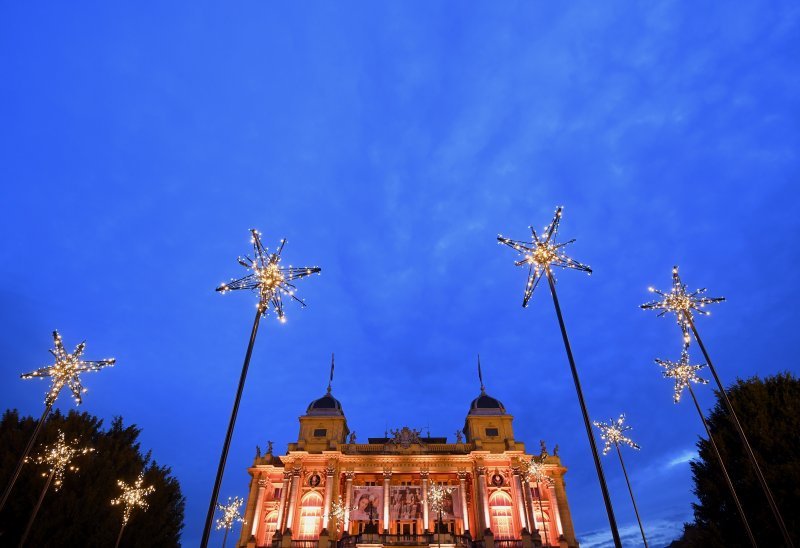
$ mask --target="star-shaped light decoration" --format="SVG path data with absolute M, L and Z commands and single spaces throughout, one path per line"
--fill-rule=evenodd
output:
M 55 347 L 51 352 L 56 360 L 54 364 L 21 375 L 21 379 L 52 377 L 51 386 L 45 398 L 45 403 L 48 407 L 55 402 L 61 390 L 65 385 L 69 387 L 77 404 L 82 404 L 82 394 L 88 391 L 81 385 L 80 374 L 84 372 L 93 372 L 115 364 L 115 358 L 110 358 L 94 361 L 81 360 L 81 357 L 85 348 L 85 341 L 78 344 L 73 353 L 69 354 L 64 348 L 61 337 L 57 331 L 53 331 L 53 335 Z
M 675 362 L 667 360 L 655 359 L 656 363 L 664 368 L 663 374 L 665 378 L 671 378 L 675 380 L 674 395 L 674 402 L 679 403 L 684 388 L 688 388 L 690 383 L 701 384 L 707 384 L 708 381 L 697 376 L 697 372 L 702 369 L 705 365 L 690 365 L 689 360 L 688 345 L 684 345 L 679 362 Z
M 531 458 L 528 462 L 524 463 L 523 470 L 522 469 L 523 477 L 530 483 L 534 483 L 553 484 L 553 479 L 548 475 L 547 475 L 545 466 L 534 458 Z
M 342 521 L 349 507 L 345 501 L 339 496 L 336 501 L 333 502 L 331 506 L 330 515 L 338 521 Z
M 235 522 L 243 522 L 243 519 L 240 513 L 240 509 L 243 503 L 243 499 L 237 496 L 232 498 L 229 496 L 227 505 L 217 504 L 218 509 L 222 511 L 222 517 L 219 518 L 216 523 L 218 530 L 225 529 L 227 530 L 231 528 Z
M 611 418 L 607 423 L 595 421 L 593 423 L 601 432 L 601 438 L 606 442 L 603 451 L 604 455 L 608 454 L 612 446 L 622 443 L 626 444 L 634 449 L 640 449 L 639 445 L 633 442 L 630 438 L 626 437 L 624 433 L 632 429 L 632 427 L 624 424 L 625 416 L 623 412 L 616 421 Z
M 436 513 L 443 512 L 445 505 L 445 501 L 449 495 L 451 495 L 453 488 L 442 484 L 432 483 L 428 489 L 428 505 L 431 510 Z
M 663 292 L 652 287 L 647 288 L 650 292 L 655 293 L 662 299 L 640 305 L 640 308 L 647 310 L 659 310 L 659 318 L 669 312 L 676 314 L 676 319 L 684 334 L 684 340 L 689 341 L 689 324 L 692 317 L 692 310 L 701 315 L 707 315 L 711 313 L 703 308 L 708 304 L 714 304 L 724 301 L 725 297 L 709 297 L 703 296 L 707 289 L 703 288 L 687 293 L 687 285 L 683 284 L 678 272 L 678 266 L 674 266 L 672 272 L 672 289 L 668 292 Z
M 111 505 L 124 505 L 123 518 L 123 528 L 128 522 L 134 509 L 138 507 L 145 511 L 150 507 L 146 498 L 155 491 L 155 486 L 142 487 L 145 473 L 141 472 L 133 484 L 129 486 L 124 480 L 117 480 L 117 485 L 122 491 L 121 495 L 111 501 Z
M 276 253 L 271 253 L 262 245 L 259 231 L 251 229 L 255 260 L 247 256 L 238 258 L 238 262 L 252 272 L 246 276 L 227 283 L 223 283 L 215 290 L 224 294 L 229 291 L 244 289 L 254 290 L 259 293 L 258 309 L 265 316 L 271 304 L 279 321 L 285 322 L 282 299 L 284 295 L 295 300 L 305 307 L 305 303 L 294 295 L 296 288 L 292 281 L 321 271 L 320 267 L 280 267 L 281 253 L 286 241 L 282 239 Z
M 553 220 L 543 231 L 541 237 L 531 226 L 532 239 L 530 243 L 508 239 L 499 234 L 497 239 L 499 243 L 507 245 L 522 255 L 522 259 L 515 262 L 516 266 L 529 265 L 528 278 L 524 294 L 522 306 L 526 307 L 536 287 L 544 274 L 551 271 L 551 266 L 573 269 L 586 272 L 590 275 L 592 271 L 590 267 L 574 260 L 565 254 L 564 247 L 574 242 L 574 239 L 558 244 L 555 240 L 563 209 L 560 205 L 556 210 Z
M 95 450 L 90 447 L 78 447 L 80 441 L 76 438 L 70 443 L 65 442 L 65 434 L 59 428 L 56 442 L 43 448 L 42 452 L 33 459 L 38 464 L 44 464 L 48 466 L 48 470 L 41 475 L 46 477 L 52 473 L 55 490 L 58 491 L 63 483 L 64 475 L 66 471 L 77 471 L 78 467 L 71 464 L 72 460 L 78 456 L 87 454 Z

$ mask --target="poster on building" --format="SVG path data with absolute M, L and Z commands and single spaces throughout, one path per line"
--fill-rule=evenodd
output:
M 422 519 L 423 515 L 423 495 L 421 486 L 392 486 L 390 489 L 390 515 L 392 520 L 413 520 Z
M 353 495 L 350 515 L 350 519 L 356 521 L 378 521 L 381 517 L 381 511 L 383 507 L 383 486 L 353 486 Z
M 460 487 L 450 487 L 448 492 L 444 497 L 443 501 L 442 518 L 445 520 L 450 520 L 462 517 L 462 512 L 460 494 Z M 439 516 L 433 516 L 436 520 Z

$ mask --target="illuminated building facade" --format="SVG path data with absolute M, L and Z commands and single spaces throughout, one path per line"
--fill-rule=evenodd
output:
M 550 481 L 539 483 L 527 480 L 526 465 L 533 457 L 514 436 L 512 415 L 507 414 L 503 404 L 483 391 L 471 403 L 463 430 L 452 444 L 443 437 L 421 436 L 421 432 L 404 427 L 379 438 L 369 438 L 367 443 L 357 443 L 348 428 L 342 405 L 331 393 L 329 385 L 327 394 L 311 403 L 300 420 L 298 442 L 289 444 L 286 455 L 258 454 L 249 472 L 252 477 L 239 547 L 328 548 L 326 542 L 339 541 L 339 548 L 435 545 L 492 548 L 525 548 L 537 546 L 578 547 L 562 477 L 566 471 L 556 452 L 550 456 L 543 445 L 536 459 L 541 461 Z M 448 488 L 439 509 L 430 498 L 434 484 Z

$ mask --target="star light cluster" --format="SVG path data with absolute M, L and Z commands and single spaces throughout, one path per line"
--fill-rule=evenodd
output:
M 155 486 L 142 487 L 144 476 L 142 471 L 133 484 L 129 486 L 124 480 L 117 480 L 117 485 L 122 491 L 121 495 L 111 501 L 111 505 L 124 505 L 123 518 L 123 528 L 128 522 L 134 509 L 138 507 L 145 511 L 149 508 L 149 504 L 146 499 L 151 494 L 155 491 Z
M 540 483 L 549 485 L 553 483 L 553 479 L 546 473 L 546 468 L 543 463 L 542 463 L 532 458 L 530 460 L 524 463 L 522 473 L 524 478 L 530 483 Z
M 217 504 L 218 509 L 222 511 L 222 515 L 216 522 L 217 530 L 226 529 L 226 530 L 231 528 L 235 522 L 243 522 L 243 519 L 240 513 L 240 509 L 244 501 L 242 498 L 237 496 L 232 498 L 229 496 L 227 505 Z
M 259 295 L 258 309 L 265 316 L 271 305 L 279 321 L 286 322 L 283 307 L 283 296 L 288 297 L 298 302 L 305 308 L 305 303 L 295 295 L 296 287 L 292 282 L 299 279 L 321 271 L 320 267 L 280 267 L 281 254 L 286 240 L 281 240 L 276 252 L 271 253 L 262 245 L 259 231 L 251 229 L 255 260 L 247 256 L 238 258 L 238 263 L 253 272 L 243 277 L 220 285 L 215 290 L 224 294 L 230 291 L 245 289 L 256 291 Z
M 607 455 L 613 445 L 625 444 L 637 450 L 641 447 L 629 438 L 625 436 L 625 432 L 630 431 L 632 427 L 624 424 L 625 416 L 623 412 L 617 420 L 611 419 L 606 423 L 597 421 L 593 422 L 594 426 L 598 428 L 601 432 L 601 439 L 605 440 L 605 445 L 603 449 L 603 454 Z
M 452 493 L 453 488 L 440 484 L 433 483 L 428 489 L 428 505 L 431 510 L 436 513 L 443 511 L 446 498 Z
M 647 290 L 658 295 L 662 299 L 639 305 L 642 309 L 659 311 L 659 317 L 669 313 L 675 313 L 677 321 L 683 332 L 685 342 L 689 341 L 689 329 L 692 318 L 692 310 L 701 315 L 707 315 L 711 313 L 703 308 L 708 304 L 713 304 L 725 301 L 725 297 L 707 297 L 702 295 L 708 290 L 703 288 L 687 293 L 687 285 L 683 284 L 678 272 L 678 266 L 674 266 L 672 272 L 672 289 L 667 293 L 650 286 Z
M 34 461 L 38 464 L 44 464 L 48 466 L 48 471 L 43 473 L 42 476 L 47 476 L 53 474 L 53 482 L 55 490 L 58 491 L 63 483 L 64 475 L 66 471 L 76 471 L 80 468 L 70 463 L 75 457 L 87 454 L 95 450 L 90 447 L 78 447 L 80 441 L 76 438 L 70 443 L 65 442 L 65 433 L 59 429 L 57 440 L 53 444 L 45 446 L 40 454 L 34 457 Z
M 707 380 L 700 378 L 697 374 L 705 365 L 691 365 L 688 350 L 688 345 L 684 345 L 679 362 L 677 362 L 655 358 L 657 364 L 664 368 L 663 374 L 664 378 L 669 378 L 674 379 L 675 383 L 674 390 L 674 402 L 679 404 L 684 388 L 690 388 L 690 383 L 701 384 L 708 384 Z
M 522 306 L 526 307 L 536 287 L 544 274 L 551 273 L 551 266 L 578 270 L 591 274 L 591 268 L 568 257 L 564 251 L 564 247 L 574 242 L 574 239 L 561 243 L 556 243 L 555 240 L 563 209 L 560 205 L 556 210 L 553 219 L 549 225 L 543 229 L 541 237 L 531 226 L 532 239 L 530 243 L 511 239 L 498 235 L 498 243 L 507 245 L 522 255 L 522 259 L 515 262 L 515 266 L 523 266 L 527 264 L 529 268 Z
M 86 345 L 84 341 L 78 344 L 72 354 L 68 353 L 64 348 L 61 336 L 57 331 L 53 331 L 55 349 L 49 350 L 56 360 L 54 364 L 21 375 L 21 379 L 42 378 L 48 377 L 52 379 L 50 388 L 44 400 L 47 406 L 53 405 L 63 387 L 68 386 L 77 404 L 82 404 L 82 394 L 88 390 L 81 385 L 80 373 L 98 371 L 105 367 L 114 366 L 115 358 L 110 358 L 93 361 L 81 360 Z

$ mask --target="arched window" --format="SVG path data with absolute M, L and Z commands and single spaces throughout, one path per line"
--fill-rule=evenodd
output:
M 534 504 L 534 511 L 540 534 L 543 543 L 547 540 L 552 545 L 558 545 L 558 536 L 555 531 L 550 516 L 549 505 L 548 501 L 544 501 L 544 507 L 540 510 L 538 503 Z
M 510 539 L 514 538 L 513 531 L 512 500 L 509 494 L 503 491 L 498 490 L 491 495 L 489 502 L 491 525 L 491 529 L 494 535 L 495 539 Z
M 321 530 L 322 520 L 322 511 L 323 499 L 321 494 L 315 491 L 311 491 L 302 498 L 300 510 L 299 537 L 302 540 L 310 540 L 317 539 Z
M 272 539 L 277 527 L 277 521 L 278 513 L 276 509 L 267 514 L 264 521 L 263 533 L 260 540 L 259 545 L 271 545 Z

